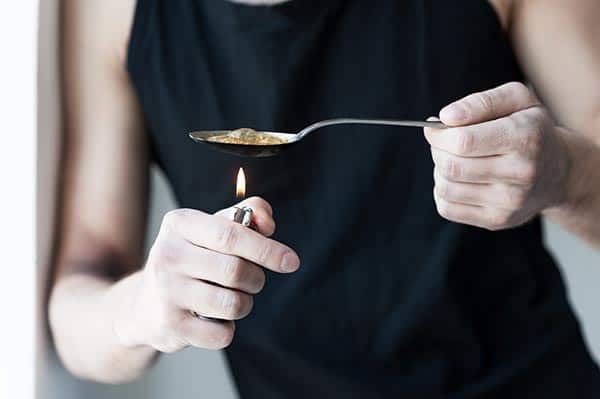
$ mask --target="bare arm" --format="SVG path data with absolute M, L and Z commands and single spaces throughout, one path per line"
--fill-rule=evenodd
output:
M 512 33 L 516 50 L 527 75 L 545 104 L 549 107 L 561 126 L 566 128 L 563 137 L 569 151 L 570 167 L 565 202 L 546 211 L 549 217 L 594 245 L 600 247 L 600 191 L 600 22 L 600 2 L 596 0 L 575 0 L 566 2 L 561 0 L 517 0 L 513 16 Z
M 189 346 L 218 349 L 228 346 L 234 335 L 234 322 L 251 313 L 254 295 L 261 291 L 265 281 L 264 267 L 280 273 L 291 273 L 299 267 L 299 259 L 291 249 L 269 238 L 275 229 L 270 206 L 263 200 L 251 197 L 245 204 L 253 207 L 257 232 L 231 222 L 229 209 L 212 216 L 196 210 L 175 210 L 165 216 L 159 233 L 145 262 L 142 253 L 147 202 L 148 154 L 141 113 L 125 69 L 125 49 L 134 6 L 134 0 L 103 0 L 89 1 L 67 0 L 64 4 L 64 88 L 66 99 L 66 141 L 63 166 L 62 207 L 55 279 L 49 305 L 50 326 L 60 357 L 69 370 L 80 377 L 103 382 L 118 383 L 134 379 L 145 371 L 159 352 L 173 352 Z M 224 320 L 220 323 L 198 318 L 195 314 Z
M 63 150 L 62 203 L 56 273 L 56 283 L 51 296 L 50 321 L 57 348 L 67 367 L 80 376 L 110 381 L 129 378 L 138 373 L 151 361 L 154 351 L 139 348 L 124 350 L 113 337 L 110 311 L 113 305 L 123 301 L 128 286 L 136 284 L 137 273 L 121 281 L 122 290 L 114 288 L 115 294 L 109 298 L 105 295 L 116 280 L 139 269 L 142 264 L 143 236 L 147 203 L 148 158 L 140 111 L 124 68 L 127 21 L 132 19 L 134 1 L 71 1 L 63 2 L 63 87 L 66 111 L 65 116 L 66 135 Z

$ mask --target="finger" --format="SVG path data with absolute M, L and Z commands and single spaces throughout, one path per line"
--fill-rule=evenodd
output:
M 252 221 L 257 231 L 266 236 L 269 237 L 274 234 L 276 227 L 275 222 L 272 216 L 272 208 L 268 202 L 258 197 L 251 197 L 237 204 L 236 207 L 242 207 L 246 206 L 252 208 L 253 212 L 253 219 Z M 234 206 L 215 213 L 218 215 L 226 218 L 232 221 L 236 210 Z
M 463 204 L 455 203 L 450 202 L 438 197 L 434 189 L 434 195 L 438 213 L 444 218 L 453 222 L 470 225 L 490 230 L 498 230 L 508 227 L 510 214 L 505 211 L 497 209 Z
M 504 117 L 523 109 L 535 106 L 539 104 L 532 92 L 527 86 L 519 82 L 512 82 L 490 90 L 472 94 L 447 106 L 440 111 L 440 119 L 446 124 L 450 126 L 461 126 L 479 123 Z
M 231 321 L 223 321 L 215 322 L 195 317 L 188 313 L 179 324 L 177 334 L 180 340 L 191 346 L 199 348 L 216 350 L 223 349 L 229 346 L 233 340 L 235 329 L 235 324 Z
M 173 282 L 172 289 L 169 291 L 171 300 L 182 309 L 191 311 L 203 316 L 223 320 L 238 320 L 244 318 L 251 312 L 253 305 L 253 299 L 250 295 L 237 291 L 213 285 L 202 281 L 186 278 L 181 278 Z
M 519 135 L 524 133 L 525 127 L 521 126 L 512 118 L 504 118 L 496 120 L 462 127 L 449 128 L 444 130 L 427 128 L 425 130 L 425 137 L 429 144 L 434 148 L 462 157 L 482 157 L 507 154 L 519 148 L 522 140 L 517 139 Z
M 434 177 L 436 197 L 452 203 L 479 206 L 487 205 L 486 200 L 488 196 L 485 192 L 489 190 L 491 184 L 467 183 L 461 183 L 448 180 L 441 175 L 436 167 L 434 170 Z
M 180 272 L 186 276 L 197 279 L 215 283 L 221 286 L 238 290 L 251 294 L 258 294 L 264 287 L 266 278 L 263 269 L 252 263 L 236 256 L 222 254 L 214 251 L 188 244 L 189 247 L 181 257 L 179 261 L 180 267 Z
M 245 199 L 238 204 L 239 207 L 248 206 L 253 208 L 257 208 L 264 209 L 269 216 L 273 217 L 273 210 L 269 202 L 260 197 L 254 196 Z
M 265 237 L 259 233 L 233 222 L 218 216 L 208 215 L 202 212 L 186 209 L 181 209 L 167 213 L 164 219 L 164 228 L 173 231 L 195 245 L 230 255 L 238 256 L 276 272 L 283 273 L 290 273 L 295 271 L 299 268 L 300 262 L 298 256 L 292 249 L 281 243 Z
M 437 197 L 451 203 L 480 206 L 485 207 L 492 207 L 510 211 L 518 210 L 525 205 L 525 197 L 524 192 L 520 187 L 502 184 L 490 184 L 468 183 L 455 182 L 445 179 L 437 170 L 434 172 L 435 188 Z
M 473 183 L 496 183 L 525 184 L 530 181 L 530 176 L 535 172 L 532 168 L 531 164 L 514 156 L 508 155 L 484 157 L 475 157 L 471 158 L 458 156 L 432 147 L 431 152 L 433 161 L 440 174 L 449 180 L 458 182 Z

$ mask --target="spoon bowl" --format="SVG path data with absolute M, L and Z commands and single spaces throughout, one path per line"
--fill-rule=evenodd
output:
M 214 131 L 199 131 L 189 133 L 189 137 L 196 142 L 206 144 L 222 152 L 242 157 L 261 158 L 274 156 L 278 154 L 299 142 L 310 133 L 319 129 L 329 126 L 347 124 L 379 125 L 390 126 L 415 127 L 422 128 L 427 127 L 437 129 L 444 129 L 448 127 L 441 122 L 433 121 L 389 120 L 369 119 L 346 119 L 334 119 L 318 122 L 311 125 L 296 134 L 279 132 L 254 132 L 259 134 L 279 139 L 277 143 L 273 144 L 267 144 L 247 142 L 242 144 L 238 143 L 234 143 L 220 142 L 213 139 L 218 136 L 225 136 L 233 132 L 228 130 Z
M 239 144 L 227 143 L 210 140 L 214 137 L 227 135 L 233 131 L 222 130 L 224 131 L 211 131 L 193 132 L 189 134 L 189 137 L 196 142 L 205 144 L 221 152 L 242 157 L 260 158 L 271 157 L 277 155 L 298 141 L 298 136 L 294 134 L 275 132 L 259 132 L 264 134 L 282 139 L 285 142 L 281 144 L 260 145 L 262 144 Z

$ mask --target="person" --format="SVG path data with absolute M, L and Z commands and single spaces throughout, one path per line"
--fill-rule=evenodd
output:
M 308 397 L 499 398 L 600 398 L 600 373 L 587 350 L 556 265 L 544 247 L 539 217 L 543 214 L 594 245 L 600 245 L 600 95 L 600 2 L 593 0 L 392 1 L 342 0 L 67 1 L 64 5 L 64 84 L 66 119 L 62 209 L 55 281 L 49 304 L 49 320 L 58 352 L 67 369 L 79 377 L 109 383 L 131 381 L 148 369 L 158 353 L 171 353 L 186 347 L 225 349 L 242 398 Z M 420 130 L 346 125 L 315 133 L 277 157 L 256 160 L 230 156 L 192 142 L 186 134 L 193 130 L 250 128 L 294 132 L 315 121 L 336 117 L 427 118 L 436 114 L 449 128 Z M 157 163 L 167 175 L 181 209 L 167 213 L 146 260 L 143 255 L 149 164 Z M 231 221 L 233 178 L 240 165 L 246 169 L 251 197 L 240 204 L 253 208 L 256 231 Z

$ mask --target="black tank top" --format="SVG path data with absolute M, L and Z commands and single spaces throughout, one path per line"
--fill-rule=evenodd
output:
M 523 78 L 508 41 L 492 7 L 485 0 L 296 0 L 276 6 L 248 6 L 221 0 L 139 0 L 129 48 L 128 69 L 144 111 L 155 161 L 165 170 L 180 206 L 213 211 L 234 203 L 234 176 L 241 165 L 247 171 L 249 195 L 261 195 L 273 205 L 278 227 L 276 238 L 298 250 L 303 265 L 299 273 L 285 276 L 269 273 L 265 291 L 256 297 L 253 314 L 237 323 L 236 338 L 227 353 L 241 396 L 245 398 L 522 398 L 600 398 L 599 374 L 584 345 L 556 266 L 543 246 L 539 220 L 512 230 L 493 232 L 445 221 L 438 216 L 432 197 L 432 160 L 421 130 L 356 126 L 335 127 L 313 134 L 279 158 L 245 159 L 222 154 L 190 141 L 188 131 L 245 127 L 294 132 L 313 122 L 334 117 L 423 118 L 436 114 L 444 105 L 467 94 Z

